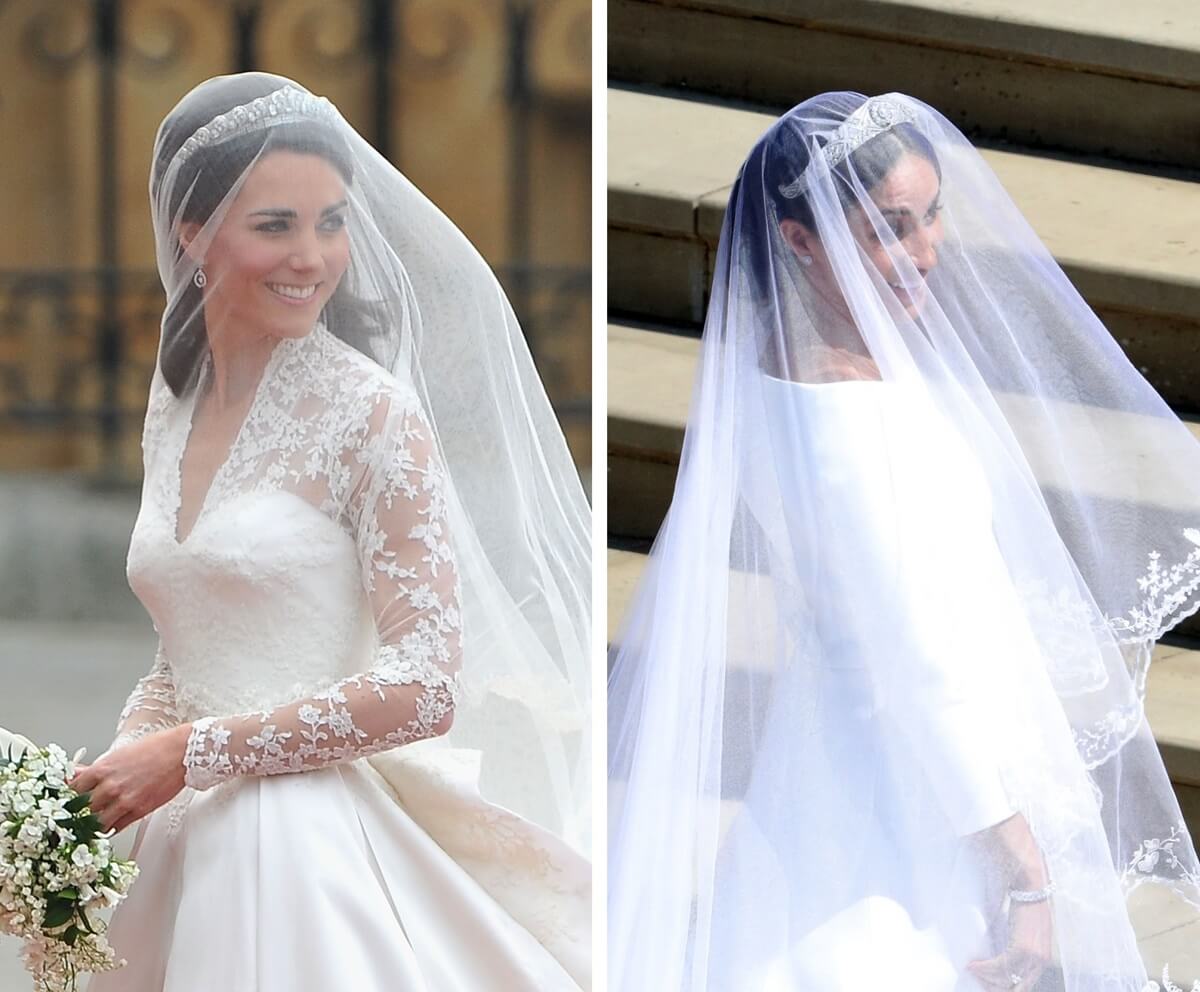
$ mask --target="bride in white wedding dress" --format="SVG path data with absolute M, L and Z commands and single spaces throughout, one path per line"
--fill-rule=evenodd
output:
M 1200 924 L 1200 864 L 1143 711 L 1146 677 L 1154 640 L 1200 608 L 1200 445 L 1120 351 L 963 134 L 935 109 L 902 94 L 824 93 L 782 115 L 753 146 L 729 194 L 674 498 L 615 643 L 609 687 L 609 978 L 612 988 L 697 992 L 854 992 L 872 987 L 919 992 L 1173 992 L 1198 976 L 1194 959 L 1143 960 L 1140 935 Z
M 144 430 L 145 487 L 128 557 L 129 582 L 153 619 L 160 643 L 152 668 L 131 693 L 111 749 L 74 779 L 106 826 L 139 825 L 133 852 L 141 877 L 111 922 L 110 939 L 125 968 L 93 978 L 89 992 L 573 990 L 589 987 L 590 869 L 585 859 L 587 774 L 588 513 L 580 485 L 508 304 L 490 271 L 450 221 L 365 143 L 328 102 L 277 76 L 249 74 L 213 79 L 190 92 L 162 123 L 150 183 L 160 270 L 168 298 Z

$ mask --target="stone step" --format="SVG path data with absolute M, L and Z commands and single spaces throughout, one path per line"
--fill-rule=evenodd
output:
M 1146 712 L 1188 827 L 1194 837 L 1200 837 L 1200 727 L 1194 717 L 1200 709 L 1200 649 L 1159 644 L 1155 651 L 1147 693 Z M 1194 979 L 1200 981 L 1200 922 L 1195 921 L 1195 914 L 1159 886 L 1143 886 L 1130 898 L 1136 909 L 1138 942 L 1152 977 L 1160 976 L 1163 964 L 1170 962 L 1173 980 L 1188 989 Z M 612 548 L 607 551 L 608 597 L 608 643 L 614 643 L 619 636 L 622 621 L 646 562 L 645 554 Z M 718 800 L 723 833 L 738 810 L 739 802 L 732 797 Z M 609 782 L 610 795 L 618 795 L 623 783 Z
M 672 496 L 701 342 L 693 336 L 626 323 L 611 323 L 608 328 L 608 453 L 609 533 L 623 539 L 648 542 L 656 535 Z M 1148 503 L 1167 513 L 1178 513 L 1183 527 L 1191 508 L 1166 486 L 1155 489 L 1154 478 L 1118 479 L 1104 474 L 1102 451 L 1093 462 L 1100 471 L 1094 477 L 1076 476 L 1073 483 L 1089 487 L 1095 495 L 1116 502 Z M 1111 443 L 1118 444 L 1125 416 L 1114 412 L 1109 420 Z M 1183 622 L 1180 630 L 1200 637 L 1200 613 Z M 1020 416 L 1021 406 L 1000 396 L 1008 416 Z M 1046 487 L 1053 488 L 1056 482 L 1048 470 L 1035 468 Z M 1186 420 L 1187 426 L 1200 442 L 1200 422 Z
M 1200 183 L 1144 175 L 1111 168 L 985 149 L 984 156 L 1043 241 L 1137 367 L 1175 408 L 1200 411 Z M 610 306 L 617 311 L 650 319 L 696 326 L 702 322 L 730 186 L 748 150 L 774 119 L 772 115 L 660 93 L 609 88 L 608 254 Z
M 1021 145 L 1191 168 L 1200 167 L 1200 130 L 1196 126 L 1196 106 L 1200 88 L 1200 22 L 1193 0 L 1153 0 L 1133 5 L 1120 0 L 1093 0 L 1085 4 L 1046 3 L 1041 0 L 811 0 L 800 5 L 791 0 L 611 0 L 608 6 L 609 78 L 635 84 L 686 87 L 693 91 L 764 104 L 781 111 L 825 90 L 902 91 L 929 102 L 970 134 Z

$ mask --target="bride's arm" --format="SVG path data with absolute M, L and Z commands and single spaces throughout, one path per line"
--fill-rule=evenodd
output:
M 179 726 L 182 721 L 177 709 L 176 692 L 171 669 L 160 637 L 150 671 L 138 681 L 129 695 L 118 720 L 115 738 L 108 749 L 108 753 L 155 733 Z M 156 364 L 151 383 L 142 437 L 144 478 L 149 478 L 153 470 L 152 465 L 160 450 L 158 440 L 162 434 L 166 410 L 172 396 Z
M 451 725 L 458 690 L 461 647 L 458 575 L 445 524 L 445 479 L 430 426 L 420 407 L 394 397 L 376 406 L 369 444 L 343 459 L 344 468 L 356 478 L 348 514 L 355 533 L 365 588 L 373 610 L 380 641 L 373 665 L 368 670 L 335 682 L 310 698 L 295 700 L 272 711 L 196 720 L 184 758 L 187 785 L 204 790 L 234 775 L 265 775 L 302 771 L 360 757 L 445 733 Z
M 170 669 L 160 639 L 151 670 L 137 682 L 127 699 L 119 718 L 115 738 L 108 750 L 110 752 L 156 732 L 177 726 L 181 721 L 176 706 L 175 689 Z

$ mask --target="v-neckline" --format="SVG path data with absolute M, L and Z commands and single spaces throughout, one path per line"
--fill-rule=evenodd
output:
M 174 470 L 174 488 L 169 526 L 172 540 L 177 547 L 184 547 L 196 531 L 208 511 L 211 498 L 227 468 L 233 459 L 248 425 L 255 413 L 267 382 L 274 372 L 277 361 L 285 349 L 286 339 L 282 339 L 274 345 L 256 385 L 249 405 L 221 462 L 209 480 L 198 509 L 186 535 L 180 538 L 179 531 L 183 494 L 183 465 L 192 433 L 197 402 L 212 374 L 213 368 L 211 350 L 206 354 L 202 368 L 190 400 L 183 410 L 182 441 L 176 446 Z

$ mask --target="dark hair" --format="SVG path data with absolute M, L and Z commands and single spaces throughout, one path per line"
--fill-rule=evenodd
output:
M 770 291 L 771 248 L 773 233 L 769 227 L 785 219 L 795 220 L 815 233 L 816 225 L 812 206 L 807 191 L 794 198 L 785 197 L 780 191 L 803 174 L 811 160 L 812 134 L 800 126 L 788 115 L 770 130 L 751 152 L 731 192 L 730 203 L 738 206 L 742 215 L 735 219 L 740 261 L 750 265 L 755 288 L 762 294 Z M 846 208 L 858 203 L 854 179 L 869 193 L 883 180 L 906 153 L 916 154 L 930 163 L 941 181 L 941 168 L 933 145 L 913 123 L 904 122 L 895 125 L 866 141 L 830 170 L 840 203 Z M 754 189 L 760 176 L 764 195 L 741 196 L 744 180 Z M 823 148 L 830 137 L 828 133 L 816 138 L 818 148 Z M 811 110 L 821 97 L 796 109 Z
M 258 157 L 270 152 L 284 150 L 320 156 L 332 165 L 349 186 L 354 177 L 351 153 L 333 127 L 318 118 L 307 119 L 261 128 L 196 150 L 187 158 L 172 181 L 168 203 L 161 203 L 162 181 L 176 153 L 187 139 L 217 116 L 278 89 L 287 81 L 266 75 L 220 77 L 204 85 L 204 99 L 188 98 L 165 120 L 160 131 L 151 178 L 151 198 L 157 209 L 165 210 L 172 223 L 193 222 L 202 225 L 212 217 L 232 187 Z M 163 318 L 159 364 L 165 381 L 177 397 L 194 388 L 208 345 L 201 290 L 188 280 L 168 302 Z M 375 323 L 373 309 L 353 297 L 343 279 L 326 305 L 322 315 L 330 329 L 366 353 L 365 339 L 370 337 Z M 182 262 L 183 250 L 176 230 L 170 231 L 175 266 Z

